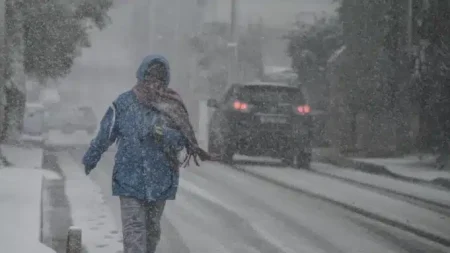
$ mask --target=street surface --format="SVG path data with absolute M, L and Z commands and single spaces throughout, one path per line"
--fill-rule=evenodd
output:
M 179 191 L 176 200 L 168 202 L 163 219 L 163 234 L 159 252 L 191 252 L 195 253 L 226 252 L 265 252 L 269 253 L 282 252 L 291 253 L 308 252 L 351 253 L 428 252 L 450 252 L 448 248 L 388 225 L 367 218 L 327 202 L 307 196 L 262 180 L 217 163 L 203 163 L 201 167 L 192 167 L 182 171 Z M 106 152 L 91 176 L 102 190 L 108 205 L 111 209 L 118 227 L 121 223 L 118 197 L 111 197 L 111 176 L 114 159 L 114 152 Z M 381 209 L 384 205 L 389 212 L 388 204 L 396 203 L 399 208 L 412 205 L 395 198 L 389 198 L 381 193 L 371 192 L 380 196 L 371 199 L 373 205 Z M 329 188 L 331 178 L 317 176 L 314 183 L 321 186 L 324 191 L 336 191 L 336 185 L 345 183 L 338 180 Z M 70 151 L 72 156 L 78 163 L 81 159 L 84 149 Z M 360 199 L 369 196 L 367 191 L 361 190 Z M 276 166 L 266 166 L 265 169 L 284 170 Z M 328 166 L 314 163 L 314 167 Z M 444 224 L 449 220 L 443 219 Z M 357 190 L 351 194 L 358 194 Z M 285 169 L 283 173 L 289 173 Z

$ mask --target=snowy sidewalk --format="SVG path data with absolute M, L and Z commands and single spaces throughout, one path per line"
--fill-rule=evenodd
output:
M 120 231 L 115 223 L 114 216 L 106 203 L 99 187 L 89 177 L 84 174 L 84 169 L 72 159 L 69 153 L 65 152 L 58 152 L 57 155 L 59 165 L 66 179 L 66 194 L 71 208 L 73 225 L 82 229 L 82 242 L 87 251 L 93 253 L 100 253 L 121 252 L 123 248 L 122 243 L 122 239 Z
M 320 163 L 315 163 L 313 166 L 313 170 L 317 172 L 353 182 L 360 183 L 365 185 L 383 189 L 393 192 L 431 202 L 431 203 L 435 203 L 450 207 L 450 195 L 448 191 L 431 186 L 404 181 L 380 175 L 376 175 L 360 171 L 342 168 L 333 165 Z
M 15 167 L 26 168 L 41 168 L 43 160 L 44 152 L 42 148 L 30 147 L 25 147 L 9 145 L 0 145 L 1 152 L 8 162 L 12 164 L 11 166 Z
M 54 253 L 54 251 L 41 243 L 42 215 L 42 192 L 44 172 L 42 170 L 32 169 L 4 168 L 0 170 L 0 225 L 0 243 L 2 252 L 27 253 Z
M 273 168 L 264 166 L 240 166 L 237 168 L 255 176 L 274 183 L 279 184 L 297 191 L 309 194 L 318 198 L 324 199 L 346 207 L 354 211 L 422 236 L 441 242 L 446 245 L 450 245 L 450 219 L 436 212 L 382 195 L 367 189 L 360 188 L 349 184 L 301 170 Z
M 334 153 L 328 149 L 319 149 L 314 151 L 314 158 L 318 161 L 332 164 L 341 167 L 354 169 L 369 173 L 387 176 L 394 178 L 411 182 L 431 184 L 450 189 L 450 171 L 434 169 L 432 157 L 425 157 L 421 160 L 416 156 L 410 156 L 399 158 L 355 158 L 347 157 Z
M 67 148 L 84 148 L 89 146 L 90 142 L 94 136 L 91 136 L 83 132 L 76 132 L 72 134 L 64 134 L 59 131 L 51 130 L 48 135 L 48 137 L 45 142 L 45 146 L 49 149 L 57 150 L 61 150 Z
M 383 166 L 393 173 L 407 177 L 430 181 L 436 180 L 440 178 L 444 178 L 450 180 L 450 171 L 446 170 L 437 170 L 434 165 L 434 157 L 425 157 L 420 159 L 416 156 L 409 156 L 402 158 L 353 158 L 354 160 L 362 162 L 370 163 L 378 165 Z

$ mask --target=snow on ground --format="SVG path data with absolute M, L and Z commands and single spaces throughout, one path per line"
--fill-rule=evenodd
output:
M 53 130 L 49 132 L 48 140 L 47 138 L 46 143 L 46 145 L 53 146 L 76 146 L 81 145 L 85 146 L 89 144 L 93 137 L 82 131 L 78 131 L 72 134 L 64 134 L 59 131 Z
M 191 252 L 199 253 L 222 252 L 315 252 L 344 252 L 348 253 L 377 252 L 389 253 L 400 252 L 448 252 L 448 249 L 414 235 L 369 219 L 326 202 L 284 188 L 231 169 L 224 164 L 205 162 L 199 167 L 193 166 L 182 170 L 179 190 L 176 200 L 167 202 L 162 222 L 162 239 L 157 252 Z M 111 195 L 111 177 L 114 160 L 114 152 L 106 152 L 91 177 L 101 188 L 106 197 Z M 108 203 L 115 216 L 115 220 L 120 224 L 120 213 L 118 199 L 111 196 Z M 76 161 L 81 159 L 84 150 L 70 150 L 72 158 Z M 326 186 L 326 182 L 316 184 Z M 281 168 L 271 168 L 276 171 Z
M 364 172 L 353 170 L 341 168 L 332 165 L 324 164 L 319 163 L 320 166 L 315 166 L 314 169 L 319 172 L 325 173 L 343 178 L 348 179 L 382 188 L 391 190 L 400 193 L 415 196 L 424 199 L 433 201 L 439 203 L 445 204 L 450 206 L 450 194 L 446 191 L 439 189 L 426 186 L 398 180 L 383 176 L 371 174 Z
M 0 243 L 2 252 L 21 253 L 54 253 L 54 251 L 40 242 L 41 220 L 41 205 L 43 174 L 41 170 L 34 170 L 26 169 L 13 168 L 9 169 L 0 169 L 0 225 Z
M 121 235 L 114 220 L 114 216 L 105 202 L 104 198 L 101 193 L 101 189 L 85 174 L 83 168 L 72 159 L 68 153 L 64 152 L 60 152 L 57 156 L 61 168 L 66 178 L 66 194 L 71 207 L 72 215 L 74 226 L 78 227 L 82 229 L 82 237 L 83 245 L 87 248 L 88 252 L 103 253 L 116 252 L 123 249 Z
M 6 157 L 7 160 L 11 163 L 13 167 L 7 167 L 4 169 L 15 169 L 16 167 L 25 168 L 16 172 L 20 174 L 24 177 L 26 177 L 30 170 L 34 170 L 42 168 L 43 155 L 43 151 L 44 152 L 42 148 L 28 147 L 22 147 L 6 145 L 1 145 L 2 154 Z M 60 175 L 54 171 L 46 170 L 38 170 L 43 174 L 46 179 L 51 180 L 56 180 L 61 179 Z
M 43 152 L 42 148 L 27 147 L 23 147 L 8 145 L 1 145 L 1 149 L 2 153 L 7 159 L 11 163 L 16 167 L 27 168 L 42 168 Z
M 233 159 L 238 162 L 244 161 L 257 162 L 267 163 L 268 162 L 280 162 L 280 159 L 276 159 L 268 157 L 250 157 L 242 155 L 235 155 Z
M 45 142 L 47 138 L 47 136 L 46 134 L 34 136 L 32 135 L 22 134 L 20 137 L 20 142 L 25 143 L 33 143 L 40 144 Z
M 420 159 L 416 156 L 410 156 L 402 158 L 371 158 L 373 159 L 365 158 L 353 158 L 354 160 L 364 162 L 380 165 L 385 167 L 393 173 L 405 176 L 410 177 L 416 178 L 424 180 L 433 180 L 437 178 L 445 178 L 450 179 L 450 171 L 442 171 L 435 169 L 432 165 L 433 157 L 427 157 Z
M 446 238 L 450 239 L 450 219 L 430 210 L 413 205 L 409 203 L 390 198 L 367 189 L 360 188 L 346 183 L 314 174 L 307 171 L 298 170 L 287 168 L 276 168 L 257 166 L 244 166 L 245 170 L 249 172 L 279 183 L 324 197 L 344 204 L 397 222 L 424 231 Z
M 28 168 L 24 168 L 19 171 L 15 172 L 21 175 L 23 176 L 21 177 L 27 177 L 29 173 L 35 173 L 32 171 L 38 171 L 48 180 L 57 180 L 62 179 L 60 175 L 57 173 L 56 172 L 44 169 Z M 16 170 L 16 167 L 7 167 L 3 169 L 1 170 Z

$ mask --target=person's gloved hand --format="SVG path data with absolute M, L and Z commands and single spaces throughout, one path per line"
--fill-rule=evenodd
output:
M 163 129 L 162 125 L 155 125 L 153 128 L 153 134 L 155 138 L 155 139 L 157 142 L 161 143 L 163 138 Z
M 86 166 L 85 164 L 85 174 L 87 175 L 91 174 L 89 173 L 95 168 L 88 166 Z
M 162 126 L 156 126 L 155 125 L 154 130 L 155 135 L 160 136 L 164 135 L 163 134 L 163 130 Z

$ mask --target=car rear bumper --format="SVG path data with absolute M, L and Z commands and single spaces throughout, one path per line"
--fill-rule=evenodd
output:
M 280 156 L 283 154 L 290 152 L 311 152 L 311 131 L 308 129 L 303 129 L 303 131 L 283 130 L 277 130 L 251 129 L 244 129 L 246 130 L 235 131 L 236 135 L 237 150 L 249 155 L 257 155 Z

